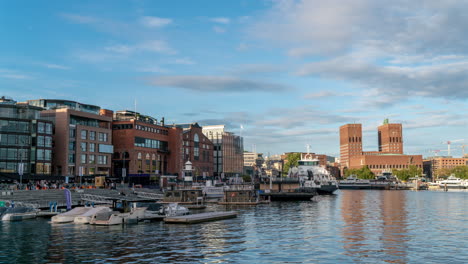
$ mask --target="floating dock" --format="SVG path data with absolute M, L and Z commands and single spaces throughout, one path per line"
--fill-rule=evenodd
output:
M 272 192 L 268 193 L 262 193 L 261 196 L 266 197 L 272 201 L 310 201 L 315 195 L 316 197 L 316 193 L 312 192 Z
M 169 223 L 190 224 L 205 222 L 209 221 L 213 221 L 226 219 L 233 218 L 237 217 L 237 212 L 231 211 L 227 211 L 229 212 L 210 212 L 197 214 L 187 215 L 182 216 L 168 217 L 164 218 L 164 222 Z

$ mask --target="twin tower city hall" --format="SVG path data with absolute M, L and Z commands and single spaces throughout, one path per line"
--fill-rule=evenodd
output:
M 342 172 L 347 169 L 359 169 L 366 165 L 376 176 L 385 172 L 391 172 L 392 169 L 405 169 L 412 165 L 422 169 L 423 162 L 422 155 L 407 155 L 403 154 L 403 140 L 402 125 L 397 123 L 389 123 L 387 118 L 384 123 L 378 127 L 378 151 L 363 151 L 362 146 L 362 124 L 347 124 L 340 127 L 340 161 Z

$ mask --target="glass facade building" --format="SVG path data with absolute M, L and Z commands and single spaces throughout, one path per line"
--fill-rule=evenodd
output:
M 0 97 L 0 180 L 5 181 L 18 181 L 21 177 L 23 180 L 34 179 L 45 179 L 51 175 L 52 161 L 53 135 L 53 122 L 40 117 L 41 108 L 25 104 L 17 103 L 11 99 Z M 22 172 L 23 176 L 18 175 Z

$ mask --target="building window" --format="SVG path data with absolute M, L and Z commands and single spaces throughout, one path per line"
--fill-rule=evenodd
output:
M 80 142 L 80 148 L 82 152 L 86 152 L 87 150 L 87 143 L 86 142 L 82 142 L 81 144 Z
M 89 143 L 89 152 L 95 152 L 95 145 L 97 144 L 91 143 Z
M 76 137 L 76 129 L 72 127 L 70 127 L 69 133 L 69 137 L 72 139 Z
M 86 140 L 87 138 L 87 130 L 81 130 L 81 138 L 82 140 Z
M 96 140 L 96 132 L 94 131 L 90 131 L 89 138 L 91 140 Z
M 45 127 L 45 123 L 41 122 L 38 122 L 38 133 L 45 133 L 46 131 Z
M 98 158 L 98 164 L 103 164 L 101 165 L 107 164 L 107 156 L 103 155 L 99 155 Z
M 101 131 L 98 135 L 98 140 L 102 142 L 107 142 L 108 138 L 108 134 L 106 133 L 101 133 Z
M 68 157 L 68 163 L 75 163 L 75 154 L 69 154 Z
M 81 164 L 86 164 L 86 154 L 81 154 Z
M 52 124 L 48 123 L 46 123 L 46 134 L 52 135 L 51 134 L 53 133 L 52 128 Z
M 90 155 L 89 154 L 88 159 L 89 164 L 95 164 L 95 155 Z

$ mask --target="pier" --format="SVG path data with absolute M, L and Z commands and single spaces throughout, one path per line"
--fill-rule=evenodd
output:
M 187 224 L 202 223 L 200 222 L 214 221 L 226 219 L 233 218 L 237 217 L 237 212 L 231 211 L 227 211 L 229 212 L 211 212 L 196 214 L 180 216 L 172 217 L 168 217 L 164 218 L 164 222 L 168 223 Z

